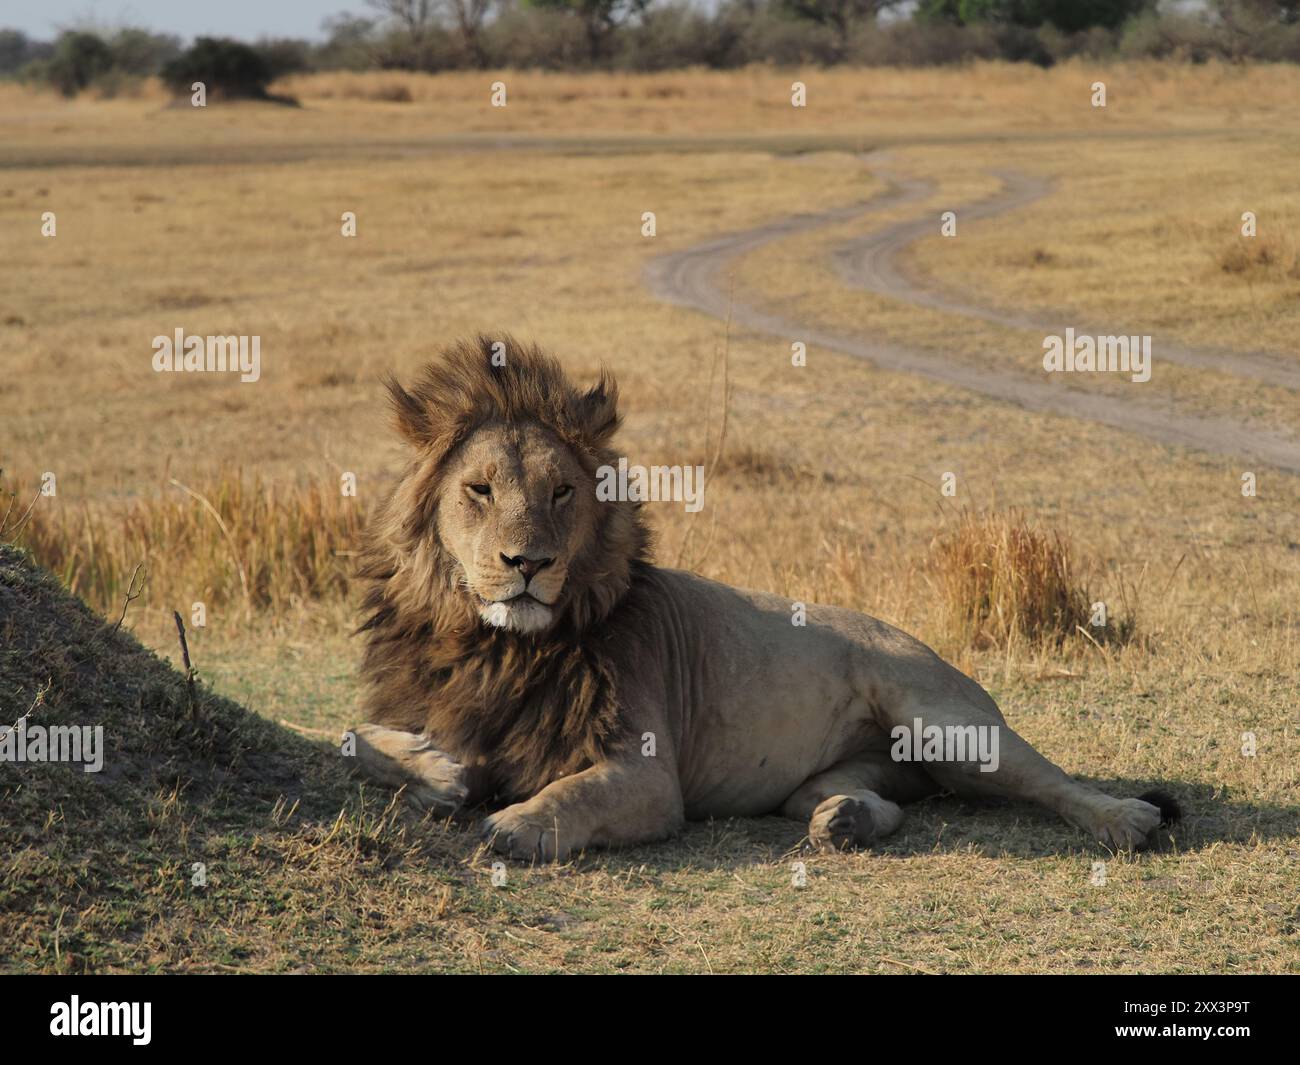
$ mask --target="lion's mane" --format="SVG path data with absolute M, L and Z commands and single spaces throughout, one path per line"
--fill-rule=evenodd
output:
M 437 539 L 435 520 L 444 460 L 483 423 L 535 421 L 556 433 L 589 472 L 618 460 L 609 443 L 620 422 L 616 386 L 606 374 L 586 393 L 570 384 L 557 361 L 508 337 L 481 337 L 452 346 L 424 370 L 409 392 L 391 378 L 387 384 L 398 428 L 416 453 L 370 524 L 358 574 L 365 586 L 362 675 L 365 713 L 375 723 L 429 734 L 439 747 L 468 765 L 492 764 L 499 792 L 506 797 L 527 795 L 604 757 L 626 732 L 618 708 L 614 641 L 608 624 L 615 611 L 635 611 L 628 594 L 648 566 L 649 538 L 638 505 L 626 501 L 598 506 L 588 552 L 573 560 L 555 624 L 536 637 L 482 625 L 469 598 L 459 589 L 458 565 Z

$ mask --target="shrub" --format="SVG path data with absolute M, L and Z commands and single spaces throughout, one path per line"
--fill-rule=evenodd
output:
M 743 23 L 738 48 L 740 63 L 769 62 L 782 66 L 793 66 L 807 64 L 829 65 L 840 61 L 845 56 L 845 43 L 835 29 L 811 21 L 782 14 L 770 7 L 757 12 Z
M 48 59 L 53 47 L 47 43 L 34 41 L 18 30 L 0 29 L 0 75 L 9 75 L 17 73 L 34 60 Z
M 290 38 L 260 39 L 253 47 L 265 63 L 272 81 L 288 75 L 314 69 L 313 49 L 311 44 L 307 41 Z
M 178 95 L 190 93 L 193 82 L 203 82 L 210 97 L 264 99 L 268 97 L 267 88 L 272 76 L 270 65 L 256 49 L 237 41 L 204 37 L 197 39 L 191 48 L 164 66 L 161 75 L 165 84 Z
M 56 41 L 53 55 L 43 69 L 51 84 L 67 97 L 75 96 L 112 67 L 113 58 L 110 47 L 96 34 L 81 32 L 66 32 Z
M 618 37 L 620 48 L 615 61 L 618 67 L 639 71 L 655 71 L 695 66 L 727 67 L 741 35 L 722 17 L 712 17 L 686 4 L 672 3 L 652 9 L 637 23 L 626 28 Z
M 128 76 L 143 77 L 156 74 L 168 63 L 181 54 L 182 50 L 180 39 L 171 35 L 155 34 L 138 28 L 125 28 L 118 31 L 108 42 L 114 70 Z
M 1070 539 L 1059 531 L 1040 528 L 1017 512 L 995 513 L 963 512 L 954 524 L 937 534 L 930 549 L 929 577 L 939 596 L 946 636 L 959 646 L 978 648 L 1005 648 L 1015 640 L 1060 644 L 1081 630 L 1099 643 L 1109 639 L 1127 640 L 1133 634 L 1134 622 L 1131 612 L 1122 618 L 1108 618 L 1105 627 L 1091 627 L 1090 597 L 1080 579 Z
M 484 28 L 481 39 L 490 62 L 497 67 L 555 69 L 571 69 L 589 65 L 589 46 L 584 29 L 578 20 L 557 13 L 528 8 L 516 8 L 507 11 Z

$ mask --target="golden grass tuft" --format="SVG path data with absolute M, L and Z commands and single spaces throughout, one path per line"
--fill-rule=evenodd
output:
M 1071 540 L 1064 532 L 1039 526 L 1015 510 L 1003 512 L 962 512 L 953 524 L 939 533 L 931 543 L 927 577 L 938 593 L 940 630 L 948 643 L 971 649 L 1006 649 L 1018 641 L 1032 645 L 1059 644 L 1082 633 L 1095 642 L 1130 639 L 1135 625 L 1130 607 L 1121 619 L 1106 617 L 1106 625 L 1093 625 L 1092 598 L 1083 584 Z
M 1289 237 L 1284 235 L 1238 237 L 1223 249 L 1217 257 L 1217 264 L 1224 273 L 1251 278 L 1283 280 L 1300 278 L 1300 251 Z
M 64 586 L 104 613 L 125 599 L 137 566 L 143 563 L 147 581 L 146 601 L 173 609 L 200 600 L 207 606 L 279 612 L 304 601 L 328 599 L 346 593 L 352 557 L 358 547 L 365 516 L 359 500 L 342 495 L 338 484 L 328 482 L 285 488 L 264 483 L 260 477 L 247 478 L 240 469 L 227 468 L 195 487 L 171 481 L 166 495 L 77 505 L 39 497 L 16 541 L 63 581 Z M 34 492 L 19 490 L 19 510 Z

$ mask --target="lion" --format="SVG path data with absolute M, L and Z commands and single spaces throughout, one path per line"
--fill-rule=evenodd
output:
M 356 771 L 403 793 L 421 809 L 449 814 L 495 801 L 481 828 L 494 850 L 517 859 L 556 861 L 594 847 L 634 845 L 669 838 L 689 820 L 780 814 L 804 822 L 812 847 L 835 850 L 868 846 L 900 828 L 903 804 L 940 792 L 1033 800 L 1115 849 L 1141 849 L 1177 810 L 1164 795 L 1118 799 L 1070 778 L 1009 728 L 990 694 L 915 638 L 852 609 L 808 605 L 801 625 L 787 598 L 739 589 L 651 563 L 651 540 L 639 502 L 597 499 L 598 471 L 618 463 L 612 439 L 620 424 L 617 386 L 606 370 L 586 391 L 571 384 L 558 362 L 533 345 L 483 336 L 451 346 L 407 389 L 390 376 L 387 383 L 397 428 L 410 448 L 409 462 L 371 524 L 358 575 L 364 583 L 363 723 L 355 731 Z M 939 743 L 930 759 L 911 758 L 916 734 L 970 738 L 961 758 Z M 996 759 L 971 757 L 988 736 L 995 737 Z

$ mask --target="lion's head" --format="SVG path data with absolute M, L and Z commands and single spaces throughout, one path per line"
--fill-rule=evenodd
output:
M 426 605 L 430 617 L 458 626 L 470 615 L 481 625 L 519 635 L 542 635 L 566 623 L 580 629 L 606 614 L 626 589 L 632 563 L 644 554 L 647 540 L 634 503 L 598 502 L 595 489 L 598 466 L 617 461 L 609 445 L 619 422 L 616 385 L 605 373 L 589 391 L 572 386 L 556 361 L 508 337 L 479 339 L 451 347 L 408 388 L 391 379 L 388 386 L 399 430 L 414 450 L 413 458 L 377 526 L 381 543 L 399 587 L 388 589 L 406 606 Z

